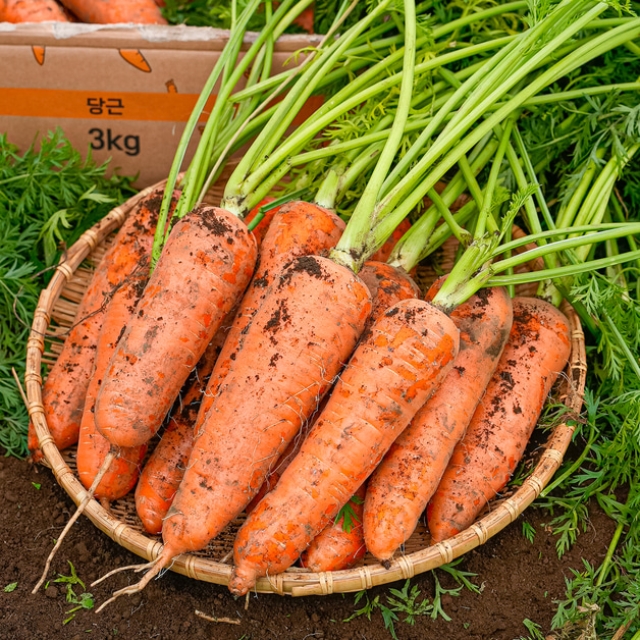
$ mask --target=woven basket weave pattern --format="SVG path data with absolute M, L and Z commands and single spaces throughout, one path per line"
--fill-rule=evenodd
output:
M 428 534 L 421 525 L 405 546 L 404 554 L 394 559 L 388 569 L 368 557 L 363 565 L 349 570 L 326 573 L 313 573 L 293 567 L 283 574 L 260 579 L 256 591 L 304 596 L 356 591 L 411 577 L 449 562 L 486 541 L 516 519 L 544 488 L 560 465 L 573 433 L 573 427 L 563 422 L 552 431 L 533 471 L 520 488 L 507 498 L 492 503 L 488 512 L 469 528 L 449 540 L 430 546 Z M 75 450 L 61 453 L 54 444 L 45 419 L 42 401 L 41 364 L 51 364 L 59 352 L 65 332 L 74 322 L 76 308 L 89 282 L 91 271 L 84 264 L 96 264 L 104 252 L 109 236 L 148 193 L 162 185 L 154 185 L 115 209 L 98 224 L 84 234 L 68 252 L 57 269 L 49 285 L 41 294 L 27 347 L 26 386 L 29 415 L 34 424 L 46 462 L 53 472 L 58 482 L 77 504 L 88 494 L 75 474 Z M 131 494 L 105 510 L 96 500 L 90 501 L 85 512 L 94 524 L 117 543 L 143 558 L 153 560 L 161 549 L 161 540 L 145 534 L 135 512 L 134 498 Z M 242 522 L 243 516 L 232 523 L 201 553 L 180 555 L 170 568 L 191 578 L 226 585 L 230 579 L 231 566 L 227 564 L 235 534 Z M 567 405 L 574 415 L 580 411 L 586 374 L 584 338 L 577 318 L 570 308 L 564 308 L 572 327 L 572 354 L 566 373 L 556 391 L 556 398 Z M 45 340 L 51 348 L 45 353 Z M 219 202 L 218 193 L 211 200 Z

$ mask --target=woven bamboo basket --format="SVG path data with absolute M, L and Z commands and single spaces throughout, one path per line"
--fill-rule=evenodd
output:
M 428 533 L 421 525 L 387 569 L 368 556 L 361 565 L 349 570 L 315 574 L 295 567 L 282 574 L 259 579 L 256 591 L 301 596 L 360 591 L 375 586 L 409 578 L 447 563 L 484 543 L 517 518 L 540 493 L 560 466 L 574 429 L 570 424 L 562 423 L 551 431 L 544 445 L 533 454 L 534 469 L 519 488 L 507 490 L 500 500 L 493 501 L 472 527 L 445 541 L 431 546 Z M 74 321 L 76 309 L 91 277 L 92 269 L 103 255 L 112 234 L 141 200 L 161 183 L 145 190 L 113 210 L 99 223 L 82 235 L 60 262 L 48 287 L 41 293 L 28 342 L 25 380 L 29 415 L 35 426 L 46 465 L 50 467 L 57 481 L 78 505 L 87 495 L 75 472 L 75 450 L 60 452 L 55 445 L 47 425 L 42 404 L 42 366 L 52 364 L 60 351 L 65 333 Z M 136 515 L 133 494 L 104 508 L 95 500 L 90 501 L 84 513 L 102 531 L 120 545 L 148 561 L 154 559 L 161 550 L 161 540 L 145 533 Z M 242 515 L 202 551 L 177 557 L 170 569 L 191 578 L 223 585 L 228 584 L 232 568 L 228 562 L 235 534 L 243 520 Z M 577 415 L 581 409 L 586 373 L 584 338 L 577 316 L 567 307 L 562 310 L 568 315 L 572 331 L 572 353 L 565 374 L 553 391 L 554 399 L 568 405 L 570 417 Z M 213 191 L 210 201 L 218 203 L 220 194 Z

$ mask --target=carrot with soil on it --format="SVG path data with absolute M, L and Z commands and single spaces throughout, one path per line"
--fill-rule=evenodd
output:
M 163 197 L 160 189 L 150 193 L 126 219 L 96 269 L 77 311 L 74 324 L 67 334 L 62 350 L 48 374 L 43 386 L 42 398 L 47 425 L 57 448 L 62 451 L 77 442 L 84 409 L 86 395 L 93 369 L 96 347 L 106 308 L 113 293 L 148 257 L 158 216 L 159 207 Z M 32 422 L 29 426 L 28 445 L 34 461 L 41 460 L 42 454 Z M 177 191 L 172 197 L 172 206 L 175 206 Z
M 566 365 L 571 349 L 569 324 L 564 315 L 552 305 L 542 300 L 533 298 L 514 298 L 513 303 L 513 324 L 508 341 L 482 402 L 475 412 L 464 437 L 457 446 L 427 510 L 428 525 L 433 540 L 437 542 L 448 538 L 470 526 L 484 506 L 504 488 L 521 458 L 553 384 Z
M 189 375 L 203 354 L 224 319 L 246 287 L 252 274 L 257 253 L 255 240 L 242 221 L 228 211 L 203 205 L 178 221 L 172 230 L 162 255 L 138 305 L 135 316 L 128 325 L 111 360 L 96 402 L 95 417 L 98 430 L 113 444 L 120 447 L 132 447 L 146 443 L 158 430 Z
M 93 494 L 104 506 L 124 496 L 135 486 L 147 447 L 146 443 L 130 448 L 113 448 L 109 441 L 97 430 L 95 420 L 95 402 L 110 360 L 116 348 L 119 338 L 134 315 L 136 306 L 141 296 L 148 279 L 148 264 L 141 266 L 142 273 L 132 276 L 118 288 L 109 304 L 105 316 L 105 320 L 98 340 L 94 370 L 87 392 L 78 443 L 76 458 L 79 479 L 87 489 L 91 486 L 110 452 L 110 464 Z
M 511 300 L 505 288 L 483 289 L 456 309 L 449 315 L 460 331 L 460 350 L 453 367 L 440 387 L 415 416 L 410 424 L 394 443 L 369 480 L 364 509 L 364 534 L 368 550 L 383 564 L 388 562 L 394 554 L 412 535 L 427 504 L 436 489 L 456 445 L 463 435 L 483 394 L 508 338 L 513 316 Z M 427 301 L 434 295 L 433 286 L 426 296 Z
M 146 531 L 151 534 L 160 534 L 162 527 L 162 522 L 172 502 L 183 476 L 194 441 L 194 430 L 199 407 L 208 380 L 218 355 L 219 347 L 214 338 L 208 347 L 186 385 L 186 391 L 179 398 L 161 438 L 144 466 L 136 486 L 135 497 L 136 511 Z
M 314 572 L 337 571 L 347 569 L 353 566 L 366 555 L 367 549 L 364 538 L 363 523 L 363 515 L 366 487 L 364 484 L 339 512 L 334 521 L 324 529 L 313 539 L 300 558 L 301 566 Z
M 83 22 L 89 23 L 102 24 L 125 23 L 166 25 L 167 23 L 154 0 L 135 0 L 119 1 L 91 0 L 60 0 L 62 4 Z
M 44 22 L 48 21 L 69 22 L 69 20 L 60 6 L 55 0 L 0 0 L 0 22 L 20 23 L 33 22 Z
M 106 510 L 109 503 L 123 497 L 134 487 L 140 471 L 140 466 L 147 449 L 146 445 L 130 448 L 115 448 L 96 429 L 94 415 L 95 399 L 111 355 L 115 349 L 116 343 L 126 324 L 134 313 L 135 305 L 141 294 L 148 277 L 146 265 L 141 265 L 142 274 L 132 275 L 118 288 L 109 304 L 97 344 L 96 361 L 86 397 L 84 412 L 80 429 L 76 457 L 78 476 L 87 491 L 61 533 L 47 559 L 40 579 L 31 592 L 36 593 L 45 580 L 52 560 L 72 526 L 93 498 L 97 498 Z

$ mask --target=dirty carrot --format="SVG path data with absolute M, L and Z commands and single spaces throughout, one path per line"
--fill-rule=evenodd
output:
M 513 303 L 513 324 L 509 338 L 496 370 L 462 440 L 456 447 L 447 468 L 427 510 L 428 525 L 433 541 L 438 542 L 450 537 L 471 525 L 480 511 L 508 482 L 523 454 L 553 383 L 564 368 L 570 353 L 570 338 L 568 321 L 560 311 L 547 302 L 533 298 L 514 298 Z
M 363 513 L 366 488 L 364 484 L 341 510 L 335 520 L 317 535 L 306 550 L 302 554 L 300 560 L 301 565 L 313 572 L 336 571 L 350 568 L 365 556 L 367 551 L 364 538 L 363 523 Z
M 371 324 L 381 317 L 386 310 L 401 300 L 420 297 L 420 289 L 410 276 L 399 269 L 373 259 L 366 262 L 358 275 L 367 286 L 372 295 L 373 307 L 369 322 Z
M 274 490 L 269 493 L 249 516 L 238 533 L 234 547 L 234 569 L 228 586 L 233 594 L 243 594 L 254 587 L 257 577 L 279 573 L 293 564 L 315 536 L 327 526 L 373 470 L 394 440 L 408 424 L 415 413 L 437 387 L 452 365 L 459 346 L 458 330 L 449 318 L 424 300 L 408 299 L 400 302 L 385 313 L 362 339 L 335 386 L 324 409 L 297 455 L 283 474 Z
M 148 264 L 141 267 L 142 274 L 132 276 L 118 288 L 107 309 L 103 326 L 98 340 L 94 370 L 87 392 L 78 443 L 76 460 L 79 479 L 87 489 L 91 487 L 111 448 L 109 441 L 100 434 L 95 425 L 95 401 L 106 372 L 111 357 L 115 350 L 120 336 L 135 313 L 135 308 L 148 279 Z M 147 447 L 145 443 L 131 448 L 119 448 L 115 450 L 113 460 L 94 491 L 94 496 L 104 504 L 117 500 L 125 495 L 135 486 Z M 150 259 L 150 243 L 148 257 Z
M 253 271 L 257 254 L 255 240 L 241 220 L 224 210 L 203 205 L 184 217 L 174 226 L 165 249 L 139 303 L 135 317 L 126 329 L 111 360 L 96 402 L 95 415 L 98 429 L 114 446 L 129 447 L 144 444 L 156 433 L 178 395 L 181 388 L 227 314 L 245 289 Z
M 183 476 L 192 449 L 194 438 L 194 428 L 200 403 L 219 350 L 214 338 L 205 352 L 185 387 L 186 391 L 179 399 L 159 442 L 146 462 L 136 486 L 135 499 L 136 511 L 146 531 L 151 534 L 160 534 L 162 527 L 162 522 L 172 502 Z
M 78 309 L 74 323 L 66 338 L 61 352 L 48 374 L 43 387 L 43 405 L 48 426 L 57 448 L 62 451 L 77 442 L 85 402 L 85 398 L 94 364 L 96 345 L 103 320 L 106 306 L 117 287 L 141 264 L 149 253 L 162 196 L 161 189 L 152 192 L 124 222 L 111 245 L 100 262 Z M 34 427 L 30 425 L 28 446 L 35 461 L 42 458 Z M 172 207 L 176 200 L 174 192 Z
M 110 1 L 100 0 L 60 0 L 62 4 L 83 22 L 100 24 L 121 23 L 150 24 L 167 24 L 154 0 L 129 0 L 125 1 L 117 0 Z
M 442 385 L 417 413 L 409 426 L 398 438 L 369 480 L 364 509 L 364 532 L 368 549 L 379 561 L 386 563 L 413 533 L 428 502 L 436 489 L 456 445 L 463 435 L 483 394 L 508 338 L 512 322 L 512 303 L 505 288 L 483 289 L 449 315 L 460 331 L 460 350 L 453 366 Z
M 51 21 L 68 22 L 69 20 L 60 6 L 55 0 L 0 0 L 0 22 L 20 23 L 27 22 L 40 22 Z

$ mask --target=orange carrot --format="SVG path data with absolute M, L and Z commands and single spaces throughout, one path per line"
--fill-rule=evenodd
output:
M 339 513 L 335 521 L 318 534 L 301 556 L 301 565 L 313 572 L 335 571 L 347 569 L 353 566 L 366 555 L 367 549 L 365 543 L 363 527 L 363 514 L 366 488 L 364 484 Z
M 91 487 L 105 460 L 111 449 L 110 443 L 98 431 L 95 424 L 95 401 L 110 359 L 115 349 L 120 336 L 135 313 L 135 308 L 148 279 L 148 264 L 140 266 L 142 273 L 132 276 L 117 290 L 109 304 L 106 312 L 103 326 L 98 339 L 94 369 L 87 392 L 83 417 L 80 429 L 76 459 L 79 479 L 87 489 Z M 112 502 L 124 496 L 135 486 L 147 445 L 119 449 L 94 491 L 94 496 L 104 502 Z
M 135 495 L 136 511 L 146 531 L 151 534 L 160 534 L 162 527 L 162 522 L 172 502 L 183 476 L 194 441 L 194 427 L 201 399 L 218 352 L 218 345 L 212 340 L 186 385 L 186 391 L 176 404 L 179 408 L 173 414 L 159 441 L 144 467 L 137 484 Z
M 235 594 L 244 594 L 254 586 L 257 577 L 279 573 L 293 564 L 312 539 L 334 519 L 339 510 L 363 483 L 395 439 L 438 385 L 451 367 L 458 350 L 458 330 L 449 318 L 428 303 L 415 299 L 402 301 L 387 311 L 363 337 L 335 386 L 324 410 L 295 458 L 283 474 L 275 489 L 264 498 L 239 530 L 234 547 L 234 568 L 228 588 Z
M 484 506 L 505 486 L 520 460 L 543 407 L 546 398 L 555 380 L 564 367 L 570 354 L 570 338 L 568 322 L 562 313 L 547 302 L 532 298 L 514 298 L 513 303 L 513 323 L 509 339 L 482 402 L 475 412 L 464 437 L 456 447 L 447 468 L 427 510 L 427 518 L 432 538 L 436 543 L 450 537 L 470 526 Z
M 257 253 L 255 240 L 242 221 L 226 210 L 204 206 L 192 211 L 175 224 L 137 309 L 136 315 L 128 325 L 111 360 L 96 402 L 95 416 L 98 429 L 113 444 L 120 447 L 132 447 L 146 443 L 156 433 L 184 384 L 224 319 L 246 287 L 253 271 Z
M 136 511 L 147 533 L 155 535 L 162 531 L 162 522 L 170 507 L 183 476 L 194 441 L 194 424 L 180 414 L 171 417 L 161 439 L 143 469 L 137 484 L 135 494 Z
M 303 201 L 294 201 L 280 207 L 268 226 L 261 245 L 255 273 L 245 293 L 228 333 L 203 400 L 198 420 L 199 424 L 203 421 L 210 408 L 219 388 L 241 345 L 245 329 L 264 300 L 270 284 L 274 281 L 283 267 L 295 257 L 319 254 L 335 246 L 345 226 L 343 221 L 332 211 Z
M 367 286 L 372 294 L 373 304 L 372 312 L 369 320 L 371 324 L 384 314 L 387 309 L 403 299 L 420 297 L 420 289 L 410 276 L 399 269 L 382 262 L 371 260 L 366 262 L 358 275 Z
M 453 311 L 450 316 L 460 331 L 460 350 L 453 367 L 438 390 L 417 413 L 409 426 L 398 438 L 369 480 L 364 511 L 364 529 L 367 548 L 380 561 L 386 564 L 396 551 L 412 534 L 448 463 L 456 444 L 462 437 L 493 373 L 508 337 L 513 317 L 511 300 L 505 289 L 487 289 L 481 291 Z M 433 286 L 426 298 L 434 294 Z
M 53 0 L 0 0 L 0 22 L 20 23 L 27 22 L 39 22 L 52 21 L 67 22 L 69 21 L 59 4 Z
M 117 23 L 156 24 L 167 24 L 154 0 L 60 0 L 62 4 L 79 18 L 82 22 L 102 24 Z
M 253 229 L 253 233 L 256 238 L 257 245 L 260 247 L 273 218 L 277 213 L 281 207 L 273 207 L 266 211 L 263 217 Z M 264 206 L 274 201 L 274 198 L 269 196 L 265 198 L 245 216 L 244 221 L 249 227 L 251 223 L 259 213 L 260 209 Z
M 149 255 L 162 197 L 162 190 L 156 190 L 141 202 L 138 208 L 126 219 L 96 270 L 77 312 L 74 325 L 67 336 L 61 352 L 49 373 L 43 387 L 43 405 L 48 426 L 57 448 L 63 450 L 77 442 L 88 387 L 93 367 L 96 346 L 105 311 L 105 306 L 116 289 Z M 28 446 L 35 462 L 42 458 L 34 427 L 30 425 Z

